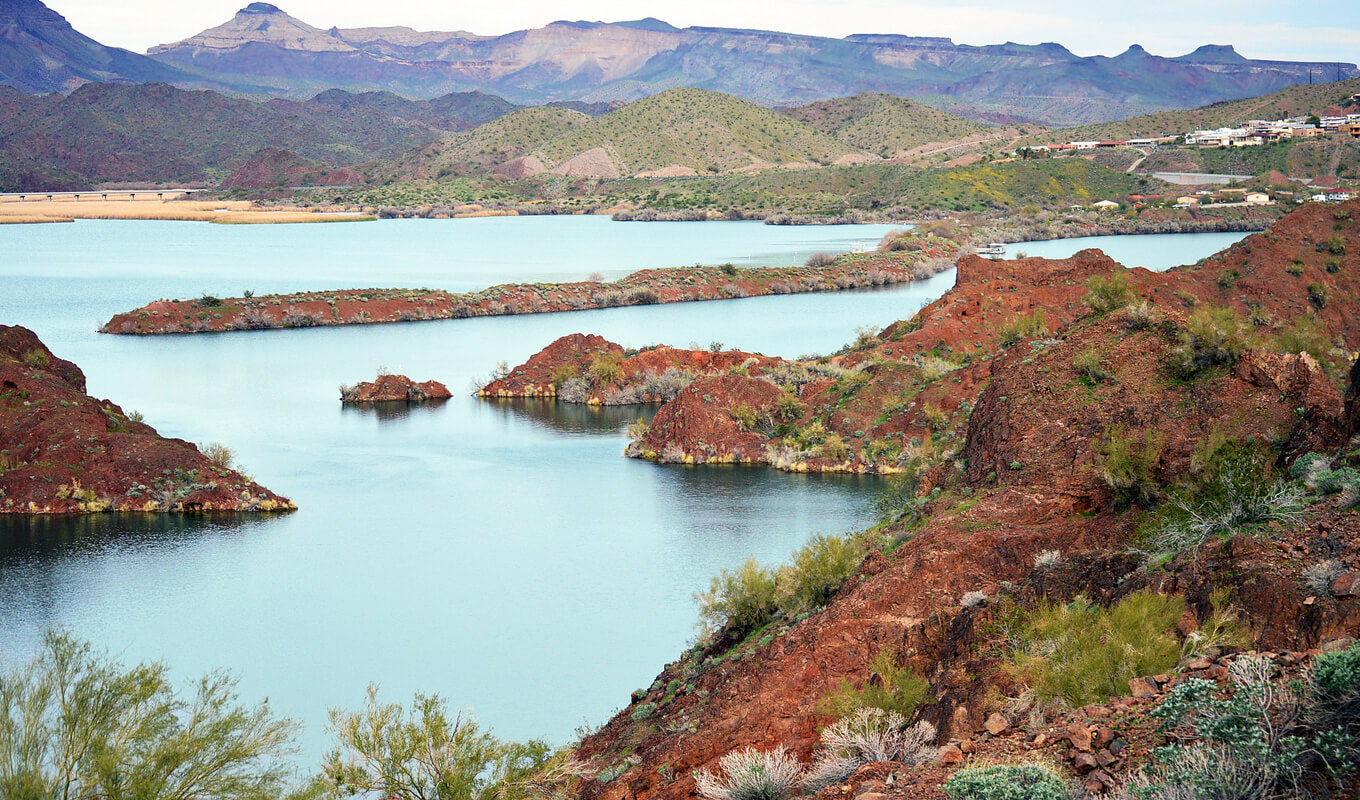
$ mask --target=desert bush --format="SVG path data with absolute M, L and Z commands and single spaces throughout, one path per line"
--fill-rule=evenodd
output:
M 1000 333 L 1000 343 L 1002 347 L 1009 347 L 1025 339 L 1046 335 L 1048 331 L 1044 309 L 1037 309 L 1029 314 L 1016 316 L 1006 322 L 1002 327 Z
M 1334 559 L 1326 559 L 1310 566 L 1301 572 L 1301 582 L 1304 588 L 1309 594 L 1321 597 L 1330 596 L 1332 582 L 1346 572 L 1344 565 L 1339 561 Z
M 1145 300 L 1140 302 L 1130 305 L 1124 313 L 1123 320 L 1124 327 L 1129 331 L 1146 330 L 1160 320 L 1160 315 L 1155 306 Z
M 1326 240 L 1323 244 L 1323 248 L 1329 253 L 1337 256 L 1344 255 L 1347 249 L 1345 239 L 1338 235 L 1333 235 Z
M 748 559 L 735 571 L 723 570 L 711 580 L 709 590 L 695 595 L 701 620 L 710 632 L 726 631 L 734 638 L 739 638 L 746 633 L 763 625 L 777 613 L 778 576 L 776 571 L 763 567 L 753 557 Z
M 1072 363 L 1073 368 L 1082 379 L 1092 385 L 1110 379 L 1113 375 L 1106 367 L 1100 352 L 1092 348 L 1087 348 L 1073 356 Z
M 1232 308 L 1217 306 L 1207 306 L 1198 309 L 1189 316 L 1178 347 L 1173 350 L 1169 362 L 1172 372 L 1178 377 L 1187 379 L 1210 367 L 1222 365 L 1231 365 L 1253 342 L 1252 328 Z
M 1296 318 L 1288 327 L 1281 330 L 1276 336 L 1275 350 L 1285 353 L 1307 353 L 1320 362 L 1324 363 L 1331 348 L 1331 344 L 1324 326 L 1313 314 L 1307 314 Z
M 1156 479 L 1156 468 L 1161 456 L 1164 440 L 1160 432 L 1146 431 L 1140 439 L 1126 432 L 1121 425 L 1107 430 L 1097 450 L 1097 473 L 1112 491 L 1115 504 L 1122 507 L 1152 504 L 1160 495 L 1160 486 Z
M 1325 308 L 1329 301 L 1330 295 L 1330 290 L 1326 285 L 1318 283 L 1310 283 L 1307 287 L 1307 291 L 1310 301 L 1320 309 Z
M 956 771 L 941 788 L 954 800 L 1065 800 L 1069 796 L 1068 787 L 1062 779 L 1048 768 L 1035 764 L 1017 765 L 1002 764 L 986 766 L 969 767 Z
M 825 267 L 833 265 L 836 261 L 836 257 L 830 253 L 822 252 L 817 252 L 809 256 L 805 262 L 805 266 L 810 267 Z
M 25 665 L 0 674 L 0 797 L 21 799 L 74 798 L 136 798 L 214 800 L 254 800 L 285 795 L 284 757 L 291 753 L 296 726 L 290 721 L 274 717 L 266 703 L 251 707 L 238 704 L 235 679 L 216 673 L 197 681 L 187 695 L 173 688 L 165 665 L 149 662 L 128 668 L 64 633 L 47 633 L 38 654 Z
M 1062 557 L 1060 551 L 1056 550 L 1049 550 L 1041 552 L 1034 557 L 1034 565 L 1036 569 L 1051 569 L 1059 566 L 1062 562 Z
M 221 299 L 215 296 L 208 294 L 204 294 L 196 301 L 198 305 L 205 307 L 219 307 L 223 304 Z
M 44 350 L 35 348 L 26 351 L 22 354 L 21 359 L 22 363 L 31 368 L 36 369 L 43 369 L 49 366 L 51 360 L 49 354 Z
M 550 378 L 550 383 L 554 388 L 559 389 L 570 380 L 578 376 L 578 369 L 576 365 L 567 363 L 563 363 L 554 369 Z
M 1173 489 L 1167 498 L 1139 527 L 1139 536 L 1148 552 L 1171 553 L 1199 547 L 1211 536 L 1228 536 L 1256 523 L 1295 520 L 1302 508 L 1302 492 L 1289 482 L 1273 480 L 1264 456 L 1254 448 L 1244 444 L 1230 443 L 1218 449 L 1204 469 L 1191 482 Z
M 221 443 L 210 443 L 204 445 L 201 452 L 212 464 L 220 469 L 227 470 L 235 469 L 235 452 Z
M 773 750 L 762 752 L 749 747 L 729 753 L 719 760 L 720 774 L 702 770 L 695 774 L 696 790 L 700 796 L 712 800 L 781 800 L 796 788 L 801 778 L 802 769 L 795 757 L 787 752 L 782 745 Z
M 1182 645 L 1182 660 L 1188 660 L 1203 656 L 1216 656 L 1221 654 L 1225 648 L 1232 647 L 1238 648 L 1249 646 L 1253 640 L 1250 628 L 1243 621 L 1236 607 L 1230 603 L 1231 590 L 1225 586 L 1212 591 L 1210 595 L 1211 613 L 1198 628 L 1187 635 Z
M 416 694 L 408 712 L 399 704 L 381 704 L 378 699 L 376 686 L 369 686 L 366 707 L 357 713 L 331 709 L 330 726 L 339 744 L 323 761 L 323 782 L 339 797 L 400 797 L 412 800 L 487 800 L 523 796 L 515 790 L 552 759 L 553 748 L 543 741 L 503 742 L 481 728 L 473 717 L 459 713 L 450 718 L 444 700 L 436 695 Z
M 1331 787 L 1341 787 L 1360 763 L 1360 648 L 1353 646 L 1346 651 L 1319 655 L 1307 680 L 1299 684 L 1282 681 L 1270 660 L 1254 656 L 1241 656 L 1229 666 L 1230 688 L 1224 693 L 1215 682 L 1193 678 L 1174 687 L 1152 713 L 1173 743 L 1154 752 L 1154 762 L 1135 784 L 1136 793 L 1151 800 L 1181 800 L 1193 798 L 1262 800 L 1327 796 Z
M 919 460 L 911 459 L 900 472 L 887 477 L 886 488 L 874 499 L 874 509 L 881 524 L 893 524 L 905 518 L 918 516 L 924 505 L 924 499 L 916 497 L 921 485 L 921 466 Z
M 678 396 L 694 379 L 694 373 L 673 367 L 669 367 L 662 373 L 650 372 L 643 377 L 643 386 L 646 393 L 661 399 L 662 402 L 668 402 Z
M 628 291 L 625 296 L 626 303 L 630 305 L 645 305 L 658 303 L 660 299 L 658 293 L 653 289 L 646 287 L 636 287 Z
M 929 744 L 935 740 L 936 729 L 930 722 L 922 721 L 911 727 L 907 727 L 907 718 L 900 714 L 875 708 L 862 708 L 827 727 L 820 735 L 820 748 L 802 783 L 806 789 L 813 792 L 844 781 L 864 766 L 871 763 L 897 762 L 914 766 L 932 761 L 939 750 Z
M 842 437 L 836 433 L 827 433 L 818 450 L 818 455 L 831 461 L 838 463 L 847 459 L 849 455 L 849 449 Z
M 592 386 L 601 387 L 618 383 L 623 377 L 623 354 L 615 352 L 598 352 L 593 357 L 587 370 L 587 374 Z
M 864 557 L 864 550 L 855 539 L 820 535 L 814 535 L 806 545 L 795 552 L 791 563 L 778 572 L 778 605 L 787 614 L 794 614 L 801 611 L 814 609 L 826 604 L 849 578 L 855 574 Z
M 937 404 L 931 402 L 927 402 L 922 406 L 921 413 L 922 421 L 931 430 L 937 432 L 945 430 L 948 426 L 950 421 L 950 417 L 949 413 Z
M 1076 707 L 1127 694 L 1130 679 L 1163 672 L 1177 665 L 1182 649 L 1175 627 L 1186 607 L 1183 598 L 1164 596 L 1146 589 L 1129 595 L 1109 608 L 1102 608 L 1081 595 L 1068 604 L 1041 604 L 1012 635 L 1019 644 L 1008 656 L 1018 677 L 1042 699 L 1059 698 Z
M 1119 271 L 1106 276 L 1095 276 L 1087 280 L 1085 285 L 1089 292 L 1083 298 L 1096 314 L 1105 314 L 1126 306 L 1132 298 L 1131 283 L 1126 273 Z
M 819 713 L 842 718 L 862 709 L 869 708 L 899 714 L 908 719 L 922 701 L 929 686 L 928 682 L 905 666 L 898 665 L 890 651 L 882 650 L 870 662 L 870 675 L 858 683 L 843 678 L 838 686 L 819 699 L 815 707 Z
M 561 401 L 571 403 L 583 403 L 587 400 L 591 386 L 587 379 L 578 376 L 574 376 L 569 378 L 557 387 L 556 398 Z

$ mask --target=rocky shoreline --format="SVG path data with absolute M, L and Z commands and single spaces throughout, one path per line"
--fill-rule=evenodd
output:
M 953 266 L 958 247 L 952 240 L 928 236 L 918 237 L 912 251 L 846 254 L 820 266 L 739 268 L 732 265 L 641 270 L 611 283 L 594 280 L 555 284 L 545 283 L 500 285 L 476 292 L 458 293 L 427 289 L 360 289 L 227 298 L 209 296 L 188 300 L 159 300 L 135 310 L 116 315 L 100 328 L 101 333 L 132 335 L 180 334 L 388 323 L 574 311 L 636 305 L 722 300 L 759 296 L 874 288 L 927 278 Z
M 111 402 L 86 395 L 84 375 L 76 365 L 57 357 L 27 328 L 0 325 L 0 514 L 82 514 L 108 512 L 278 512 L 296 510 L 294 502 L 267 489 L 240 471 L 230 451 L 217 444 L 201 450 L 191 442 L 162 437 L 134 412 L 128 412 Z

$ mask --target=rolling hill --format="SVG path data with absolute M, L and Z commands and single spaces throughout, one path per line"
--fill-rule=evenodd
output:
M 1233 126 L 1250 119 L 1273 119 L 1309 114 L 1338 103 L 1360 92 L 1360 77 L 1344 81 L 1294 86 L 1265 95 L 1215 103 L 1195 109 L 1152 113 L 1111 122 L 1063 128 L 1021 140 L 1020 144 L 1039 144 L 1054 141 L 1102 140 L 1119 140 L 1163 134 L 1180 134 L 1192 130 Z
M 871 92 L 845 98 L 837 98 L 785 109 L 782 113 L 840 141 L 849 147 L 885 158 L 891 158 L 923 144 L 957 139 L 988 131 L 986 126 L 911 100 L 880 93 Z
M 400 160 L 395 173 L 415 177 L 492 172 L 516 178 L 551 172 L 573 177 L 674 177 L 793 165 L 801 167 L 876 160 L 799 121 L 733 97 L 696 89 L 678 88 L 638 101 L 596 118 L 562 108 L 542 107 L 515 112 L 474 130 L 455 135 Z
M 306 102 L 275 100 L 262 103 L 205 90 L 188 91 L 157 83 L 130 85 L 86 83 L 68 95 L 33 96 L 0 86 L 0 190 L 77 189 L 103 182 L 216 183 L 218 178 L 240 167 L 260 148 L 274 147 L 329 166 L 352 166 L 397 156 L 449 133 L 487 120 L 515 107 L 503 100 L 476 93 L 448 96 L 428 101 L 411 101 L 384 93 L 354 94 L 333 90 Z

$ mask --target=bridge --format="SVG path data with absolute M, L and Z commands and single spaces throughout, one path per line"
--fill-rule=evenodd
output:
M 197 193 L 209 190 L 205 188 L 184 188 L 180 189 L 96 190 L 59 192 L 55 191 L 41 191 L 0 193 L 0 202 L 48 202 L 68 200 L 73 201 L 126 201 L 130 202 L 186 199 Z

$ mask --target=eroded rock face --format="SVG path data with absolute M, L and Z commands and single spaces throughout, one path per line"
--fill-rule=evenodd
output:
M 161 437 L 135 414 L 129 414 L 114 403 L 85 395 L 83 374 L 73 363 L 54 357 L 29 329 L 0 325 L 0 513 L 19 514 L 94 513 L 108 511 L 284 511 L 296 509 L 293 502 L 266 489 L 232 467 L 229 457 L 217 455 L 215 462 L 188 441 Z
M 405 376 L 388 374 L 378 376 L 374 382 L 362 382 L 354 386 L 341 387 L 341 400 L 345 403 L 361 403 L 401 401 L 418 403 L 428 401 L 449 399 L 452 395 L 445 385 L 437 381 L 416 382 Z

